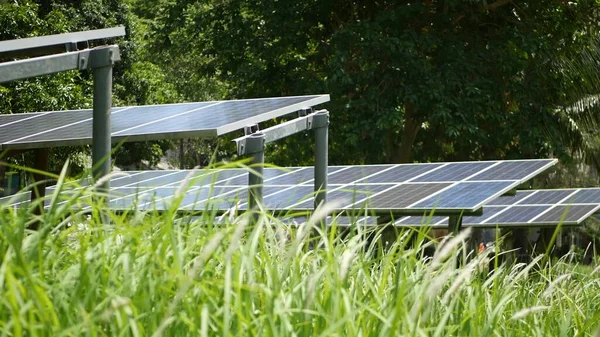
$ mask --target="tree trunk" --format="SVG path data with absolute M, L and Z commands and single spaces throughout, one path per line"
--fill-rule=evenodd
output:
M 387 148 L 387 160 L 391 163 L 407 163 L 411 160 L 412 150 L 416 137 L 421 127 L 421 122 L 416 119 L 416 109 L 415 105 L 409 102 L 404 103 L 405 110 L 404 121 L 405 121 L 401 139 L 399 146 L 398 147 L 395 135 L 394 130 L 389 130 L 386 136 Z

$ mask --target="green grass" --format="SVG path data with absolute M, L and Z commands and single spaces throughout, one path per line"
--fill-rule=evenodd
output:
M 315 214 L 313 221 L 292 229 L 263 212 L 256 225 L 250 226 L 247 215 L 227 219 L 227 223 L 216 225 L 212 214 L 192 222 L 178 221 L 173 211 L 160 214 L 111 214 L 111 225 L 102 224 L 98 215 L 102 208 L 94 203 L 91 216 L 71 212 L 57 195 L 49 211 L 36 218 L 30 209 L 17 212 L 4 208 L 0 214 L 0 335 L 5 336 L 389 336 L 600 336 L 600 268 L 580 266 L 538 257 L 529 265 L 502 265 L 489 275 L 484 254 L 457 264 L 466 254 L 462 247 L 468 231 L 438 247 L 434 258 L 423 258 L 423 234 L 406 230 L 398 232 L 398 240 L 388 245 L 381 244 L 381 228 L 361 228 L 344 237 L 318 227 L 318 220 L 327 213 L 327 206 Z M 38 232 L 25 229 L 35 221 L 39 224 Z M 408 245 L 410 235 L 419 236 L 415 244 Z M 85 190 L 82 195 L 91 199 L 91 190 Z M 65 196 L 74 203 L 75 197 Z

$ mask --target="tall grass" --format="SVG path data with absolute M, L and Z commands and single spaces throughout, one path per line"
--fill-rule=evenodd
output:
M 350 235 L 338 235 L 334 229 L 321 227 L 319 220 L 329 212 L 327 204 L 305 224 L 292 228 L 263 212 L 255 224 L 248 215 L 225 217 L 216 225 L 213 214 L 194 219 L 179 219 L 173 210 L 161 214 L 147 213 L 110 214 L 111 224 L 101 223 L 99 213 L 105 211 L 100 204 L 94 204 L 92 189 L 85 189 L 79 194 L 66 194 L 61 205 L 58 191 L 50 209 L 41 216 L 34 215 L 33 208 L 16 211 L 4 208 L 0 213 L 0 335 L 5 336 L 187 336 L 600 336 L 600 270 L 537 257 L 528 265 L 500 265 L 490 274 L 485 253 L 465 260 L 467 231 L 439 246 L 432 258 L 424 257 L 424 233 L 399 229 L 397 240 L 388 245 L 381 244 L 382 228 L 355 228 Z M 67 206 L 83 198 L 93 206 L 90 215 L 74 212 Z M 37 232 L 26 229 L 33 223 L 39 223 Z

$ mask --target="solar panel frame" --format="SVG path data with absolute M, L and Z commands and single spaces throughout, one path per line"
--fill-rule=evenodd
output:
M 118 121 L 120 116 L 126 115 L 128 111 L 141 111 L 135 114 L 143 116 L 144 110 L 186 106 L 204 105 L 192 111 L 186 111 L 160 118 L 156 120 L 144 122 L 148 125 L 158 126 L 155 131 L 144 133 L 132 132 L 145 125 L 130 126 L 122 130 L 112 122 L 111 132 L 113 144 L 123 141 L 129 142 L 189 138 L 215 138 L 231 132 L 243 129 L 244 127 L 287 115 L 303 109 L 309 108 L 330 101 L 330 96 L 326 94 L 280 97 L 219 101 L 198 102 L 140 106 L 118 107 L 111 109 L 111 119 Z M 0 150 L 20 150 L 61 146 L 77 146 L 91 144 L 92 138 L 92 112 L 90 108 L 83 110 L 76 110 L 24 113 L 22 119 L 15 117 L 4 117 L 0 114 L 0 129 L 5 125 L 10 124 L 16 130 L 20 130 L 19 126 L 31 128 L 31 132 L 18 132 L 10 137 L 0 135 Z M 196 127 L 191 127 L 185 123 L 179 128 L 165 129 L 165 121 L 170 121 L 185 114 L 193 116 L 196 111 L 205 110 L 201 113 L 210 113 L 210 107 L 250 104 L 260 100 L 265 102 L 281 100 L 281 106 L 276 108 L 249 115 L 241 119 L 223 123 L 217 126 L 209 127 L 200 126 Z M 78 116 L 67 123 L 61 123 L 61 118 L 66 117 L 65 114 L 74 114 Z M 52 128 L 45 128 L 49 123 L 59 124 Z M 69 135 L 62 135 L 65 128 L 69 128 Z M 131 119 L 138 119 L 134 117 L 127 116 Z

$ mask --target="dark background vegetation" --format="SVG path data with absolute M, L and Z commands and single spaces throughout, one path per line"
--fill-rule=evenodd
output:
M 600 93 L 600 55 L 598 46 L 600 4 L 596 1 L 539 0 L 535 1 L 386 1 L 308 0 L 304 1 L 260 0 L 127 0 L 41 1 L 0 1 L 0 40 L 125 25 L 128 36 L 118 41 L 124 59 L 115 67 L 114 105 L 129 105 L 324 93 L 331 94 L 331 102 L 325 106 L 331 112 L 330 157 L 331 164 L 356 164 L 558 157 L 563 169 L 541 183 L 546 186 L 595 185 L 600 159 L 599 97 Z M 15 113 L 91 107 L 91 74 L 77 71 L 0 86 L 0 113 Z M 311 136 L 302 134 L 269 146 L 268 160 L 279 165 L 311 164 L 312 156 Z M 178 144 L 163 142 L 127 144 L 119 149 L 114 161 L 120 166 L 138 166 L 142 159 L 154 165 L 168 148 L 178 148 Z M 234 151 L 229 140 L 203 141 L 190 139 L 185 141 L 187 167 L 205 163 L 217 148 L 220 158 L 231 158 Z M 72 172 L 83 170 L 88 148 L 53 149 L 53 170 L 58 170 L 67 157 L 72 159 Z M 21 155 L 8 160 L 28 165 L 29 157 Z

